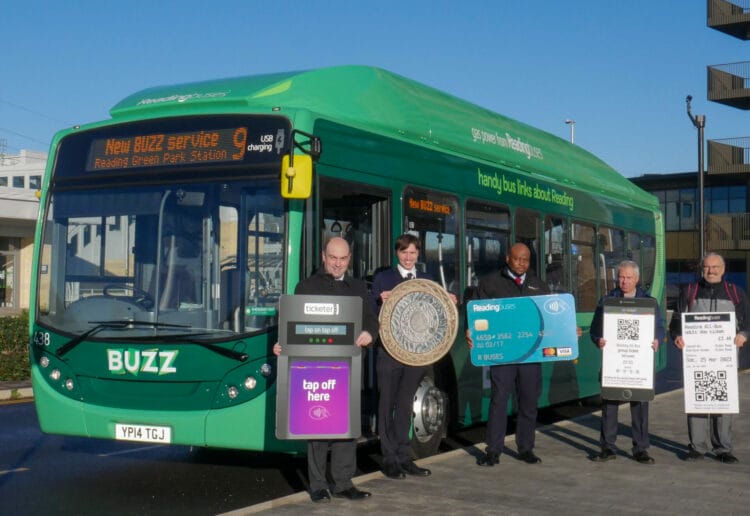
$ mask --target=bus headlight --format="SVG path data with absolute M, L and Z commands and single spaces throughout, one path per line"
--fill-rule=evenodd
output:
M 72 379 L 68 378 L 65 382 L 65 386 L 67 390 L 72 391 L 74 388 L 74 383 Z
M 271 376 L 272 372 L 272 367 L 269 363 L 264 363 L 260 368 L 260 372 L 262 376 L 267 377 Z
M 46 368 L 49 366 L 50 362 L 49 357 L 45 356 L 42 356 L 39 361 L 39 363 L 42 368 Z
M 249 376 L 245 379 L 244 383 L 244 387 L 248 390 L 253 390 L 257 385 L 257 380 L 253 376 Z
M 236 399 L 239 394 L 238 388 L 234 386 L 230 386 L 227 390 L 227 394 L 230 399 Z
M 57 381 L 60 379 L 61 375 L 61 374 L 60 370 L 55 368 L 51 371 L 49 376 L 53 381 Z

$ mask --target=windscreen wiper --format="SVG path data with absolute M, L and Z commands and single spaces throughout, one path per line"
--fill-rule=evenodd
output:
M 248 354 L 246 353 L 224 348 L 195 338 L 196 336 L 212 334 L 214 332 L 201 332 L 197 333 L 180 334 L 152 337 L 143 337 L 144 339 L 147 338 L 151 341 L 168 342 L 179 341 L 197 345 L 221 355 L 238 361 L 245 362 L 248 358 Z M 142 338 L 138 337 L 130 340 L 139 340 Z
M 155 328 L 176 328 L 185 329 L 191 327 L 188 325 L 178 325 L 146 321 L 124 320 L 112 320 L 110 321 L 91 321 L 88 323 L 96 325 L 85 332 L 75 337 L 59 348 L 56 353 L 60 358 L 66 354 L 87 338 L 104 329 L 123 329 L 134 326 L 145 326 Z
M 75 337 L 62 346 L 57 351 L 57 355 L 61 357 L 63 356 L 87 338 L 101 330 L 106 329 L 123 329 L 134 326 L 144 326 L 162 329 L 166 328 L 183 329 L 189 329 L 190 325 L 182 325 L 145 321 L 117 320 L 110 321 L 92 321 L 89 323 L 97 325 Z M 248 357 L 247 353 L 227 349 L 193 338 L 201 333 L 191 333 L 187 334 L 171 335 L 167 337 L 159 337 L 159 340 L 166 341 L 180 340 L 201 346 L 211 351 L 226 357 L 242 362 L 246 361 Z M 148 337 L 150 340 L 154 337 Z

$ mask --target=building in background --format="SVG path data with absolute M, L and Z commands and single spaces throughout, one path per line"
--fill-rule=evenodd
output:
M 17 155 L 0 154 L 0 316 L 15 313 L 22 309 L 29 307 L 33 243 L 39 203 L 37 192 L 40 188 L 47 157 L 46 153 L 24 150 Z
M 706 250 L 718 252 L 726 258 L 728 278 L 747 289 L 750 266 L 750 197 L 750 135 L 720 140 L 708 140 L 706 148 L 707 173 L 704 177 L 704 200 L 705 230 L 704 241 Z M 699 239 L 699 184 L 696 172 L 674 174 L 650 175 L 633 178 L 633 182 L 658 196 L 665 218 L 668 295 L 673 299 L 680 285 L 694 280 L 698 276 Z M 707 99 L 735 109 L 750 110 L 750 62 L 707 66 Z M 707 0 L 707 26 L 745 42 L 750 39 L 750 0 Z

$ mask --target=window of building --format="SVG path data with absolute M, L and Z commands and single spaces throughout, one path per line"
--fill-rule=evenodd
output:
M 12 179 L 12 186 L 15 188 L 24 188 L 25 185 L 24 176 L 13 176 Z
M 0 187 L 7 187 L 8 185 L 8 177 L 6 176 L 0 176 Z
M 41 189 L 41 176 L 39 175 L 31 175 L 33 176 L 29 176 L 29 188 L 32 189 L 37 190 Z

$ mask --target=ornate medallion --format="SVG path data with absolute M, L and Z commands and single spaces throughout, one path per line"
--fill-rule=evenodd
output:
M 379 318 L 381 340 L 385 348 L 392 357 L 405 365 L 420 366 L 432 364 L 444 356 L 450 349 L 456 337 L 458 326 L 458 312 L 448 293 L 437 283 L 424 279 L 415 279 L 400 283 L 391 292 L 390 296 L 382 305 Z

